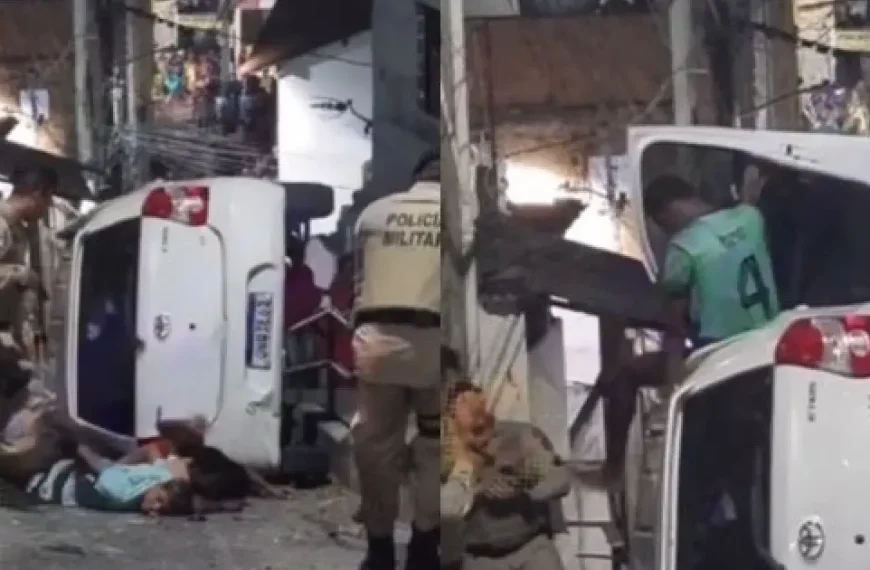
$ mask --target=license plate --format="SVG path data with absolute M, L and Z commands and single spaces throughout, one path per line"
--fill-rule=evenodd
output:
M 274 315 L 274 299 L 272 293 L 260 292 L 253 292 L 248 294 L 248 304 L 246 350 L 246 360 L 248 368 L 267 370 L 272 367 L 272 326 Z

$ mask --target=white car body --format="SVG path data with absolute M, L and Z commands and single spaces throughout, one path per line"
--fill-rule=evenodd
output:
M 819 369 L 775 364 L 776 348 L 789 326 L 802 319 L 829 318 L 850 315 L 870 315 L 870 298 L 866 304 L 786 311 L 765 327 L 706 348 L 688 362 L 694 369 L 669 402 L 663 467 L 661 475 L 660 512 L 655 537 L 655 560 L 633 560 L 633 567 L 666 570 L 677 569 L 679 468 L 685 403 L 694 396 L 751 371 L 768 368 L 773 377 L 773 406 L 770 473 L 769 555 L 785 569 L 844 570 L 864 568 L 870 564 L 870 548 L 864 543 L 870 531 L 870 451 L 870 382 Z M 629 129 L 630 204 L 642 204 L 641 154 L 653 143 L 664 142 L 716 147 L 745 152 L 764 160 L 810 172 L 870 185 L 870 139 L 863 137 L 697 127 L 641 127 Z M 657 268 L 642 212 L 636 210 L 631 225 L 650 274 L 656 276 Z M 821 539 L 803 536 L 808 524 L 822 532 Z
M 209 422 L 207 442 L 225 451 L 230 457 L 257 468 L 272 469 L 281 465 L 280 437 L 285 253 L 285 189 L 281 185 L 257 179 L 216 178 L 183 182 L 156 181 L 139 190 L 103 204 L 85 219 L 74 237 L 67 326 L 66 363 L 67 397 L 71 414 L 84 423 L 77 399 L 88 378 L 79 373 L 84 252 L 87 237 L 125 222 L 141 221 L 135 318 L 135 335 L 141 343 L 135 362 L 135 433 L 126 435 L 142 440 L 156 436 L 155 423 L 160 418 L 171 419 L 203 414 Z M 207 222 L 195 227 L 172 220 L 142 216 L 147 197 L 157 188 L 208 188 Z

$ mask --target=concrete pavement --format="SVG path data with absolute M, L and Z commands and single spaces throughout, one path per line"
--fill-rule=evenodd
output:
M 255 501 L 242 514 L 211 515 L 203 522 L 174 519 L 151 520 L 141 516 L 97 513 L 74 509 L 40 508 L 31 512 L 0 509 L 0 568 L 20 570 L 356 570 L 363 554 L 362 532 L 350 519 L 358 501 L 349 492 L 333 487 L 310 491 L 296 491 L 288 501 Z

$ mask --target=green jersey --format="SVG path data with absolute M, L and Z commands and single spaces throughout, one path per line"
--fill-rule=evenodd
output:
M 703 216 L 672 238 L 668 246 L 662 279 L 662 283 L 670 294 L 689 297 L 690 315 L 696 339 L 704 341 L 716 341 L 753 329 L 769 321 L 779 313 L 779 304 L 770 258 L 766 243 L 763 218 L 754 206 L 740 205 Z

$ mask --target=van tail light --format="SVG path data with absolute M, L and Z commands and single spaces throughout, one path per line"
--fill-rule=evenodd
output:
M 854 378 L 870 378 L 870 315 L 849 315 L 841 317 L 810 318 L 797 320 L 791 324 L 780 339 L 775 351 L 775 361 L 777 365 L 790 365 L 821 370 Z
M 192 226 L 202 226 L 207 224 L 208 220 L 209 198 L 209 188 L 197 186 L 191 187 L 157 188 L 152 190 L 145 199 L 142 208 L 142 216 L 169 220 Z

